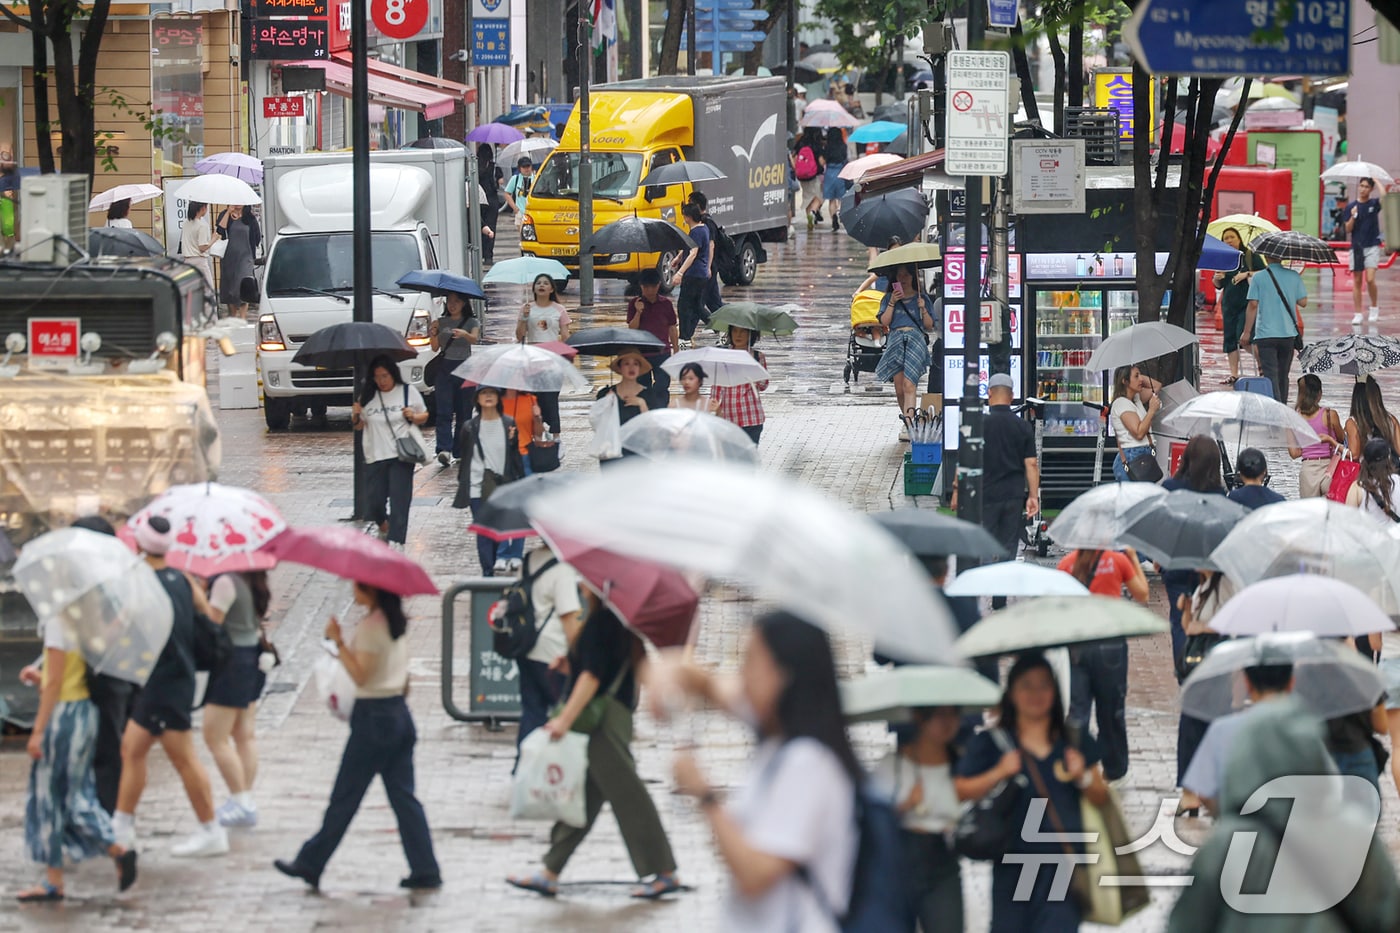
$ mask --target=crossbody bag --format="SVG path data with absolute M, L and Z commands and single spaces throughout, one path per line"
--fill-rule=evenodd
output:
M 389 417 L 387 408 L 384 404 L 381 393 L 381 410 L 391 434 L 395 440 L 396 459 L 400 462 L 418 465 L 426 464 L 429 459 L 427 453 L 411 431 L 401 436 L 394 431 L 393 424 Z M 406 383 L 404 387 L 404 408 L 408 407 L 409 397 L 409 389 Z
M 1304 347 L 1304 322 L 1298 313 L 1296 303 L 1289 303 L 1270 267 L 1266 266 L 1264 270 L 1270 279 L 1285 308 L 1290 308 L 1294 318 L 1297 333 L 1294 339 L 1294 349 L 1301 351 Z

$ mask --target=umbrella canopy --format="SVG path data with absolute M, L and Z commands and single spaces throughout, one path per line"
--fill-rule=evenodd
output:
M 482 278 L 482 283 L 498 283 L 524 285 L 530 285 L 539 275 L 547 275 L 556 281 L 566 281 L 570 275 L 569 270 L 557 260 L 527 255 L 495 262 Z
M 1128 366 L 1169 354 L 1198 342 L 1197 336 L 1182 328 L 1159 321 L 1131 325 L 1106 339 L 1093 351 L 1086 366 L 1093 370 L 1112 370 L 1122 366 Z
M 542 392 L 575 392 L 589 389 L 588 381 L 569 361 L 557 353 L 534 345 L 513 343 L 475 348 L 471 355 L 450 373 L 470 383 L 533 393 Z
M 985 657 L 1122 637 L 1132 637 L 1165 633 L 1170 629 L 1167 620 L 1133 603 L 1123 600 L 1077 596 L 1045 596 L 1020 602 L 1009 608 L 988 615 L 968 629 L 957 641 L 956 648 L 964 657 Z
M 909 143 L 907 131 L 885 146 L 884 153 L 895 154 L 903 157 L 909 155 Z
M 158 186 L 147 184 L 117 185 L 92 197 L 88 207 L 89 212 L 104 211 L 117 201 L 126 200 L 133 204 L 140 203 L 158 198 L 163 195 L 163 190 Z
M 557 141 L 543 137 L 529 137 L 505 146 L 496 156 L 496 164 L 508 172 L 515 167 L 519 159 L 523 156 L 529 157 L 536 166 L 543 162 L 558 145 Z
M 653 460 L 680 457 L 754 465 L 759 463 L 758 447 L 740 427 L 711 413 L 669 408 L 648 411 L 631 419 L 621 430 L 621 445 L 623 449 Z
M 1120 536 L 1121 542 L 1153 557 L 1166 570 L 1214 569 L 1209 557 L 1236 525 L 1248 515 L 1250 510 L 1221 496 L 1182 489 L 1145 501 L 1128 512 Z
M 812 102 L 804 109 L 800 124 L 804 128 L 856 128 L 862 123 L 834 101 L 822 99 Z M 818 106 L 827 104 L 831 106 Z
M 804 67 L 821 74 L 831 74 L 841 69 L 842 65 L 839 55 L 831 51 L 814 51 L 797 62 L 798 67 Z
M 311 334 L 294 355 L 292 362 L 329 369 L 345 369 L 364 363 L 381 354 L 397 361 L 413 359 L 417 354 L 402 334 L 382 324 L 371 322 L 344 322 L 325 327 Z
M 402 596 L 436 595 L 439 591 L 422 567 L 410 558 L 375 537 L 348 526 L 309 526 L 290 528 L 274 539 L 266 549 L 279 561 L 295 563 L 326 571 L 341 577 Z
M 838 176 L 844 180 L 855 181 L 861 178 L 866 172 L 902 161 L 902 156 L 886 152 L 880 152 L 849 161 L 845 164 Z
M 769 379 L 769 372 L 749 352 L 718 347 L 700 347 L 673 354 L 662 364 L 662 368 L 674 379 L 679 379 L 681 369 L 689 363 L 699 364 L 706 374 L 706 378 L 712 386 L 731 387 L 761 382 Z
M 623 253 L 649 253 L 690 250 L 696 247 L 695 242 L 684 232 L 670 222 L 656 218 L 629 217 L 606 224 L 594 232 L 593 251 L 600 254 Z
M 534 498 L 560 486 L 580 479 L 583 474 L 575 472 L 554 471 L 534 474 L 498 487 L 473 515 L 473 521 L 468 527 L 469 532 L 487 537 L 498 542 L 529 537 L 536 534 L 524 510 L 525 505 Z
M 1214 391 L 1190 399 L 1175 409 L 1161 421 L 1162 430 L 1167 433 L 1186 436 L 1205 434 L 1236 440 L 1239 444 L 1258 447 L 1279 446 L 1304 446 L 1320 441 L 1318 435 L 1296 411 L 1268 396 L 1252 392 Z
M 97 227 L 89 229 L 88 251 L 91 256 L 112 256 L 131 257 L 164 256 L 165 247 L 153 237 L 134 229 L 114 227 Z
M 1001 559 L 1007 556 L 1006 551 L 983 526 L 942 514 L 932 509 L 902 508 L 870 514 L 871 518 L 902 543 L 914 554 L 921 557 L 940 557 L 954 555 L 982 559 Z
M 658 648 L 679 647 L 687 643 L 699 601 L 699 594 L 683 574 L 674 568 L 633 556 L 625 557 L 557 533 L 549 539 L 550 546 L 560 560 L 572 566 L 589 587 L 605 601 L 629 627 L 648 639 Z
M 887 121 L 875 121 L 858 128 L 849 135 L 848 142 L 856 144 L 876 143 L 881 144 L 891 142 L 906 131 L 906 126 L 902 123 Z
M 870 519 L 803 485 L 738 464 L 672 460 L 665 463 L 628 462 L 527 504 L 527 514 L 548 541 L 554 533 L 574 537 L 614 552 L 692 570 L 706 576 L 750 584 L 762 595 L 821 626 L 865 631 L 883 654 L 912 662 L 949 663 L 958 659 L 951 646 L 954 627 L 950 614 L 906 549 Z
M 435 297 L 445 297 L 449 294 L 460 294 L 471 298 L 486 299 L 485 293 L 475 281 L 467 277 L 452 274 L 442 270 L 432 269 L 430 270 L 415 270 L 401 277 L 396 284 L 406 289 L 427 293 Z
M 1388 614 L 1400 614 L 1400 542 L 1388 535 L 1386 527 L 1359 510 L 1322 498 L 1281 502 L 1257 510 L 1239 522 L 1211 556 L 1212 563 L 1231 578 L 1236 585 L 1245 586 L 1267 578 L 1303 573 L 1325 576 L 1353 585 L 1373 600 Z
M 180 190 L 180 197 L 184 199 L 222 205 L 255 205 L 261 203 L 261 197 L 243 180 L 231 174 L 206 174 L 195 177 L 184 184 Z
M 1261 234 L 1279 232 L 1277 225 L 1257 215 L 1243 214 L 1230 214 L 1209 222 L 1206 233 L 1217 238 L 1223 237 L 1225 230 L 1233 228 L 1238 232 L 1246 246 Z
M 887 248 L 892 238 L 897 238 L 902 242 L 908 242 L 917 238 L 927 226 L 929 214 L 928 207 L 920 193 L 912 189 L 902 189 L 882 194 L 863 197 L 857 205 L 855 191 L 849 192 L 842 198 L 840 217 L 847 233 L 863 245 L 879 248 Z
M 1263 97 L 1246 105 L 1250 111 L 1300 111 L 1302 107 L 1299 101 L 1288 98 L 1286 97 Z
M 221 573 L 266 570 L 275 565 L 275 559 L 259 550 L 288 527 L 275 506 L 254 491 L 239 487 L 207 482 L 172 487 L 132 516 L 122 529 L 123 537 L 134 541 L 136 531 L 158 515 L 169 521 L 174 537 L 165 559 L 171 567 L 207 577 Z
M 847 720 L 853 722 L 874 721 L 909 722 L 914 709 L 936 707 L 957 707 L 980 708 L 991 707 L 1000 702 L 1002 691 L 998 684 L 969 669 L 955 666 L 905 665 L 864 676 L 841 684 L 842 707 Z
M 643 179 L 643 184 L 648 186 L 657 185 L 670 185 L 682 183 L 692 183 L 726 178 L 725 173 L 711 163 L 698 160 L 683 160 L 662 166 L 654 170 Z
M 1321 373 L 1338 373 L 1359 376 L 1400 365 L 1400 339 L 1381 335 L 1353 333 L 1311 344 L 1305 347 L 1299 356 L 1300 362 L 1306 372 Z
M 154 571 L 132 550 L 114 536 L 71 527 L 43 534 L 25 545 L 11 573 L 42 625 L 59 624 L 72 644 L 96 671 L 144 686 L 170 634 L 173 621 L 172 603 Z
M 778 308 L 751 302 L 732 302 L 724 305 L 712 315 L 709 325 L 715 332 L 724 332 L 731 326 L 769 333 L 775 336 L 783 336 L 793 333 L 798 326 L 795 320 L 786 312 Z
M 1268 259 L 1283 262 L 1293 261 L 1326 265 L 1338 263 L 1336 254 L 1326 242 L 1316 237 L 1292 230 L 1261 234 L 1248 244 L 1258 254 Z
M 566 341 L 567 345 L 584 355 L 601 356 L 616 356 L 628 350 L 638 350 L 644 353 L 657 353 L 666 350 L 666 344 L 647 331 L 620 327 L 594 327 L 576 331 Z
M 465 148 L 464 144 L 456 140 L 444 137 L 427 136 L 418 139 L 406 145 L 404 149 L 460 149 Z
M 872 121 L 885 121 L 899 123 L 907 119 L 909 106 L 903 102 L 885 103 L 874 109 L 871 114 Z M 918 75 L 910 81 L 919 81 Z
M 1101 550 L 1118 548 L 1126 517 L 1134 507 L 1149 499 L 1165 496 L 1167 491 L 1154 484 L 1144 483 L 1110 483 L 1086 491 L 1067 505 L 1049 527 L 1047 533 L 1059 545 L 1071 549 Z
M 195 163 L 195 171 L 203 175 L 221 175 L 231 177 L 250 185 L 261 184 L 263 177 L 263 162 L 254 156 L 239 152 L 226 152 L 211 155 Z M 258 203 L 256 202 L 226 202 L 214 201 L 213 203 Z M 182 189 L 181 197 L 188 197 Z
M 1012 560 L 978 567 L 958 573 L 954 581 L 943 589 L 947 596 L 1009 596 L 1028 597 L 1051 596 L 1088 596 L 1090 591 L 1071 575 L 1055 568 L 1042 566 L 1028 562 Z
M 578 350 L 560 341 L 546 341 L 532 345 L 539 348 L 548 350 L 559 355 L 568 360 L 574 359 L 578 354 Z
M 1377 164 L 1357 159 L 1337 162 L 1320 174 L 1323 181 L 1358 181 L 1364 178 L 1369 178 L 1386 188 L 1395 184 L 1393 176 Z
M 1311 574 L 1299 574 L 1266 579 L 1244 588 L 1226 602 L 1210 621 L 1211 629 L 1224 635 L 1249 636 L 1275 632 L 1306 632 L 1322 637 L 1352 637 L 1396 630 L 1394 623 L 1368 596 L 1347 583 Z
M 1201 270 L 1214 271 L 1233 271 L 1239 267 L 1241 252 L 1207 233 L 1204 240 L 1201 255 L 1197 263 L 1197 268 Z
M 1209 721 L 1243 708 L 1249 699 L 1243 672 L 1247 667 L 1292 665 L 1294 669 L 1294 693 L 1318 717 L 1328 719 L 1373 709 L 1386 689 L 1376 666 L 1350 647 L 1301 632 L 1262 635 L 1223 642 L 1211 650 L 1182 685 L 1180 698 L 1182 713 Z
M 937 245 L 925 243 L 907 243 L 901 246 L 881 252 L 868 264 L 867 271 L 874 272 L 905 264 L 912 265 L 918 268 L 935 265 L 941 262 L 941 253 Z
M 465 141 L 471 143 L 484 143 L 505 145 L 521 141 L 525 138 L 525 134 L 513 126 L 497 122 L 492 122 L 477 126 L 466 134 Z

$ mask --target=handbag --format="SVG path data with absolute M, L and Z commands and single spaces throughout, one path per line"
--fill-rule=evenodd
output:
M 509 482 L 504 476 L 486 467 L 485 455 L 480 438 L 480 431 L 478 428 L 475 438 L 475 445 L 477 454 L 481 459 L 483 469 L 481 485 L 480 501 L 485 504 L 498 487 L 505 485 Z M 514 443 L 508 434 L 506 440 L 507 445 Z
M 399 462 L 421 465 L 426 464 L 429 458 L 425 450 L 411 431 L 402 436 L 395 434 L 392 422 L 388 417 L 387 407 L 382 407 L 381 410 L 391 433 L 395 438 L 396 457 Z M 404 406 L 407 407 L 409 399 L 408 386 L 404 384 Z
M 576 733 L 591 734 L 601 725 L 609 703 L 613 701 L 621 685 L 632 665 L 632 661 L 630 657 L 620 669 L 605 693 L 594 697 L 577 716 L 570 730 Z M 550 710 L 550 719 L 557 717 L 567 703 L 567 696 Z
M 1134 851 L 1119 854 L 1119 849 L 1128 847 L 1136 838 L 1129 834 L 1116 793 L 1110 788 L 1108 802 L 1100 808 L 1081 796 L 1081 814 L 1084 832 L 1094 834 L 1094 841 L 1085 844 L 1084 853 L 1097 856 L 1091 863 L 1076 867 L 1082 869 L 1090 905 L 1084 911 L 1081 921 L 1119 926 L 1126 918 L 1148 906 L 1151 899 L 1148 887 L 1144 883 L 1122 884 L 1118 878 L 1142 878 L 1144 874 Z M 1108 884 L 1101 883 L 1105 877 L 1114 877 L 1115 881 Z
M 539 444 L 532 442 L 528 445 L 528 455 L 531 471 L 538 474 L 558 470 L 560 466 L 560 455 L 557 443 L 545 444 Z
M 982 798 L 969 804 L 960 816 L 953 833 L 953 846 L 958 855 L 972 859 L 990 861 L 1000 859 L 1006 852 L 1018 829 L 1015 816 L 1020 794 L 1026 783 L 1024 775 L 1018 775 L 999 784 Z M 1008 736 L 1002 729 L 991 729 L 990 734 L 1002 753 L 1013 748 Z
M 1156 452 L 1154 448 L 1149 448 L 1151 455 L 1126 461 L 1127 473 L 1132 481 L 1138 482 L 1159 483 L 1165 476 L 1156 458 Z
M 1184 681 L 1204 659 L 1211 649 L 1221 642 L 1227 640 L 1227 636 L 1208 631 L 1195 634 L 1187 634 L 1177 672 L 1179 681 Z
M 1300 351 L 1304 348 L 1304 321 L 1298 312 L 1296 304 L 1293 304 L 1292 309 L 1297 332 L 1294 339 L 1294 349 Z M 1284 294 L 1270 267 L 1266 266 L 1264 270 L 1270 279 L 1285 307 L 1289 307 L 1290 303 Z
M 1360 463 L 1351 459 L 1349 453 L 1338 463 L 1333 471 L 1332 478 L 1326 496 L 1330 500 L 1345 504 L 1350 488 L 1360 475 Z
M 206 252 L 205 255 L 214 258 L 223 259 L 226 253 L 229 240 L 221 238 L 214 242 Z

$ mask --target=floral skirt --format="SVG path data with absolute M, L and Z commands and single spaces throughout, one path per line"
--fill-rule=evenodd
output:
M 41 760 L 33 763 L 29 783 L 25 819 L 26 843 L 32 860 L 51 868 L 62 869 L 66 859 L 73 862 L 105 855 L 115 839 L 110 819 L 98 801 L 93 766 L 98 716 L 95 706 L 88 700 L 58 703 L 43 736 Z

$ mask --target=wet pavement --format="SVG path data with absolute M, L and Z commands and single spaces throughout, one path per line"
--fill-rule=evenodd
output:
M 153 753 L 150 785 L 138 816 L 142 880 L 125 896 L 113 895 L 109 865 L 88 863 L 73 873 L 64 907 L 0 908 L 0 931 L 54 929 L 266 930 L 297 932 L 323 928 L 479 931 L 512 931 L 547 924 L 558 930 L 636 931 L 715 928 L 725 883 L 705 825 L 690 803 L 669 795 L 669 759 L 680 733 L 640 715 L 634 752 L 678 854 L 682 879 L 695 890 L 656 904 L 634 904 L 626 897 L 631 870 L 614 824 L 606 813 L 565 874 L 566 887 L 553 902 L 507 888 L 503 875 L 535 868 L 546 844 L 547 826 L 508 819 L 513 734 L 455 722 L 442 711 L 440 606 L 433 598 L 411 600 L 412 706 L 418 725 L 418 790 L 427 810 L 447 887 L 440 893 L 409 898 L 396 887 L 406 869 L 383 791 L 374 786 L 316 895 L 271 870 L 272 858 L 287 857 L 318 826 L 347 729 L 328 715 L 309 680 L 325 618 L 348 602 L 346 585 L 291 565 L 273 573 L 275 639 L 284 657 L 258 715 L 262 761 L 256 790 L 262 825 L 233 833 L 233 854 L 206 862 L 183 862 L 169 855 L 170 845 L 195 827 L 178 781 L 160 752 Z M 803 479 L 860 510 L 904 506 L 893 400 L 887 387 L 842 386 L 850 292 L 862 277 L 866 251 L 845 235 L 821 227 L 789 244 L 774 244 L 753 288 L 726 290 L 731 297 L 792 305 L 801 327 L 793 337 L 764 341 L 773 378 L 762 450 L 764 467 Z M 350 436 L 344 411 L 319 430 L 299 423 L 289 432 L 267 434 L 259 410 L 219 412 L 225 441 L 224 481 L 261 489 L 294 524 L 329 522 L 350 514 Z M 1132 767 L 1121 793 L 1130 826 L 1146 831 L 1174 784 L 1176 708 L 1168 640 L 1163 637 L 1133 643 L 1128 704 Z M 478 574 L 465 514 L 450 508 L 456 475 L 433 466 L 417 473 L 408 549 L 442 586 Z M 0 871 L 8 890 L 35 876 L 21 842 L 27 762 L 22 747 L 11 741 L 0 754 Z M 699 658 L 732 669 L 753 604 L 726 589 L 704 600 Z M 725 787 L 742 782 L 751 746 L 746 728 L 699 714 L 692 729 L 712 778 Z M 1351 312 L 1349 286 L 1333 293 L 1310 274 L 1309 338 L 1346 332 Z M 564 400 L 565 469 L 597 469 L 579 453 L 587 431 L 586 400 Z M 989 879 L 984 866 L 967 865 L 964 874 L 970 931 L 986 928 Z M 486 332 L 507 340 L 524 289 L 488 286 L 494 303 Z M 1206 388 L 1217 386 L 1225 373 L 1217 332 L 1207 314 L 1199 319 Z M 1382 272 L 1383 333 L 1400 333 L 1400 273 Z M 591 323 L 619 323 L 622 315 L 621 283 L 604 282 Z M 1187 861 L 1157 844 L 1142 854 L 1148 872 L 1181 874 Z M 1123 930 L 1160 930 L 1171 899 L 1168 890 Z M 466 705 L 467 633 L 456 633 L 454 697 Z M 881 755 L 886 737 L 877 725 L 857 729 L 858 750 L 869 761 Z M 843 675 L 864 670 L 865 646 L 843 639 L 839 645 Z M 1393 851 L 1400 836 L 1394 788 L 1385 781 L 1385 831 Z M 1345 410 L 1349 377 L 1328 377 L 1326 398 Z M 1275 462 L 1276 488 L 1294 496 L 1294 475 L 1286 462 Z M 1200 839 L 1206 824 L 1178 821 L 1184 840 Z M 497 256 L 516 254 L 507 220 Z M 1396 378 L 1382 373 L 1382 384 L 1398 403 Z M 1163 611 L 1161 584 L 1153 577 L 1153 604 Z M 206 753 L 219 800 L 223 790 Z M 564 303 L 578 300 L 572 285 Z

